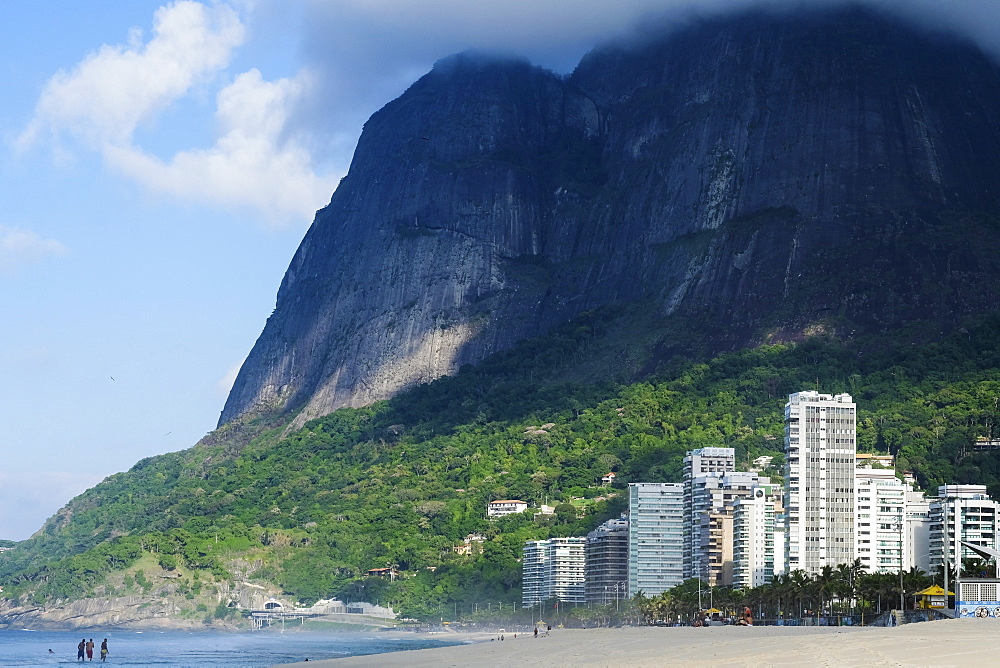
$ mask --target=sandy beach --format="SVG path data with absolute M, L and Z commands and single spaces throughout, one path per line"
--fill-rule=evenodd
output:
M 663 628 L 655 627 L 581 630 L 554 629 L 549 637 L 534 638 L 530 635 L 506 636 L 505 640 L 450 647 L 292 664 L 296 666 L 380 666 L 432 667 L 443 666 L 661 666 L 763 667 L 951 666 L 979 666 L 1000 665 L 1000 620 L 964 619 L 909 624 L 898 628 L 806 627 L 753 627 Z

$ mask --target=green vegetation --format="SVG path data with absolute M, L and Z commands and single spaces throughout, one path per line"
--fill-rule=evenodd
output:
M 948 482 L 981 483 L 1000 495 L 1000 466 L 995 452 L 972 452 L 968 447 L 979 436 L 997 437 L 1000 414 L 1000 317 L 971 323 L 936 342 L 909 346 L 910 339 L 841 341 L 822 337 L 730 353 L 705 361 L 674 356 L 647 381 L 622 385 L 567 380 L 580 360 L 626 326 L 627 311 L 592 313 L 544 338 L 528 342 L 483 364 L 365 408 L 340 410 L 287 435 L 283 424 L 262 420 L 224 427 L 190 450 L 147 459 L 80 496 L 35 537 L 0 555 L 0 574 L 8 597 L 40 603 L 95 594 L 125 571 L 120 591 L 150 591 L 149 578 L 135 564 L 181 575 L 187 592 L 204 583 L 239 580 L 276 583 L 293 599 L 305 602 L 331 597 L 392 604 L 406 617 L 447 619 L 471 613 L 477 603 L 503 602 L 505 607 L 520 598 L 520 553 L 524 540 L 583 533 L 626 508 L 622 489 L 629 481 L 679 481 L 683 452 L 702 446 L 734 446 L 741 466 L 762 454 L 777 455 L 772 474 L 780 478 L 781 416 L 787 393 L 804 389 L 851 393 L 859 401 L 859 449 L 897 454 L 900 469 L 912 469 L 925 489 Z M 484 515 L 488 500 L 512 497 L 557 506 L 554 516 L 513 515 L 489 522 Z M 453 550 L 470 532 L 485 536 L 481 553 L 458 555 Z M 398 578 L 366 577 L 368 568 L 398 568 Z M 618 474 L 614 487 L 601 488 L 599 478 L 610 470 Z M 211 619 L 221 612 L 209 606 L 198 613 Z
M 748 589 L 710 586 L 693 578 L 655 597 L 637 596 L 633 602 L 647 623 L 691 623 L 710 608 L 721 610 L 720 617 L 739 618 L 747 606 L 754 618 L 796 620 L 802 617 L 834 617 L 849 616 L 870 621 L 887 610 L 913 608 L 912 594 L 934 584 L 935 578 L 917 569 L 902 573 L 865 573 L 861 560 L 850 564 L 841 564 L 836 567 L 824 566 L 821 572 L 810 575 L 800 570 L 777 576 L 771 584 Z M 939 572 L 936 582 L 941 583 L 943 575 Z
M 770 584 L 753 588 L 713 587 L 696 579 L 690 579 L 655 597 L 636 596 L 633 603 L 647 623 L 675 622 L 690 623 L 711 607 L 722 610 L 722 617 L 739 617 L 746 606 L 754 617 L 766 619 L 798 619 L 804 616 L 851 617 L 869 621 L 888 610 L 915 609 L 914 594 L 934 584 L 945 585 L 944 571 L 940 566 L 933 576 L 915 568 L 903 573 L 867 573 L 860 559 L 853 563 L 822 567 L 821 571 L 811 575 L 800 569 L 776 576 Z M 993 569 L 979 559 L 965 559 L 962 566 L 962 577 L 986 577 L 985 572 Z M 954 583 L 958 574 L 951 569 L 948 580 Z

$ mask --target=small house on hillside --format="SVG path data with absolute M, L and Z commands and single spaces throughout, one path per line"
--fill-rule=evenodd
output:
M 384 568 L 378 568 L 370 569 L 365 573 L 369 577 L 386 577 L 393 579 L 398 575 L 398 571 L 389 567 Z
M 487 510 L 488 517 L 497 517 L 524 512 L 528 507 L 527 503 L 520 500 L 497 500 L 489 502 Z
M 478 534 L 468 534 L 465 538 L 463 544 L 453 547 L 453 551 L 461 555 L 469 555 L 482 552 L 482 546 L 485 541 L 485 537 Z
M 616 474 L 614 472 L 610 472 L 601 477 L 601 483 L 606 486 L 614 483 L 616 478 Z

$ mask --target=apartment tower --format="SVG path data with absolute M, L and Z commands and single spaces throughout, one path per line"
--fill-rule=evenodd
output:
M 648 596 L 655 596 L 683 581 L 684 513 L 684 485 L 680 483 L 629 483 L 629 521 L 628 594 L 630 598 L 641 591 Z
M 684 466 L 684 540 L 683 573 L 684 579 L 699 577 L 708 581 L 710 575 L 709 558 L 707 552 L 712 522 L 708 514 L 715 509 L 711 505 L 698 507 L 700 501 L 695 498 L 699 488 L 718 488 L 723 475 L 735 471 L 735 449 L 726 447 L 706 447 L 686 452 L 683 462 Z M 721 528 L 721 522 L 716 519 L 716 532 Z
M 853 562 L 856 556 L 854 527 L 856 516 L 855 485 L 856 429 L 856 406 L 849 394 L 828 395 L 812 391 L 803 391 L 790 395 L 785 407 L 785 465 L 786 555 L 789 571 L 799 569 L 812 573 L 818 572 L 824 566 Z
M 558 537 L 545 540 L 529 541 L 525 543 L 523 550 L 522 569 L 522 604 L 526 607 L 552 599 L 573 603 L 585 603 L 585 537 Z
M 985 485 L 961 485 L 956 484 L 938 486 L 938 497 L 929 501 L 929 546 L 931 570 L 935 571 L 947 561 L 950 570 L 955 570 L 960 560 L 978 558 L 977 554 L 959 543 L 964 542 L 993 549 L 998 547 L 997 533 L 1000 528 L 1000 502 L 995 501 L 989 496 Z
M 901 569 L 906 570 L 912 559 L 907 547 L 907 486 L 896 477 L 894 469 L 877 468 L 862 466 L 856 469 L 856 494 L 857 518 L 855 530 L 857 555 L 867 572 L 897 572 Z
M 608 604 L 627 598 L 629 535 L 629 523 L 627 519 L 610 519 L 588 534 L 586 540 L 585 552 L 586 558 L 585 566 L 586 598 L 588 603 Z

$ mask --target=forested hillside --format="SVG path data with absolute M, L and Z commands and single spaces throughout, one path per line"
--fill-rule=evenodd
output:
M 999 436 L 1000 400 L 1000 317 L 972 321 L 942 339 L 919 323 L 888 338 L 843 342 L 821 336 L 699 360 L 694 350 L 658 368 L 646 382 L 626 384 L 574 381 L 580 368 L 601 363 L 612 369 L 615 359 L 602 358 L 637 314 L 610 310 L 587 315 L 547 337 L 529 341 L 478 366 L 361 409 L 342 409 L 287 435 L 283 424 L 236 423 L 212 433 L 191 450 L 146 459 L 76 498 L 35 537 L 0 557 L 4 594 L 21 602 L 44 603 L 100 593 L 141 589 L 137 574 L 108 585 L 108 575 L 143 561 L 179 576 L 185 590 L 240 579 L 278 584 L 292 599 L 307 601 L 334 596 L 390 602 L 410 617 L 439 617 L 470 601 L 518 601 L 521 545 L 526 539 L 581 534 L 625 509 L 623 487 L 629 481 L 679 481 L 684 451 L 703 446 L 734 446 L 742 466 L 758 454 L 777 454 L 773 474 L 780 478 L 781 416 L 786 394 L 802 389 L 852 393 L 859 405 L 859 449 L 896 453 L 900 469 L 913 469 L 926 490 L 947 482 L 982 483 L 1000 495 L 998 453 L 967 451 L 978 436 Z M 556 505 L 556 515 L 539 521 L 527 514 L 486 521 L 485 503 L 501 497 Z M 486 536 L 482 554 L 459 556 L 451 550 L 470 532 Z M 405 575 L 395 581 L 363 577 L 366 569 L 395 566 Z M 614 488 L 600 487 L 599 478 L 612 469 L 619 476 Z

